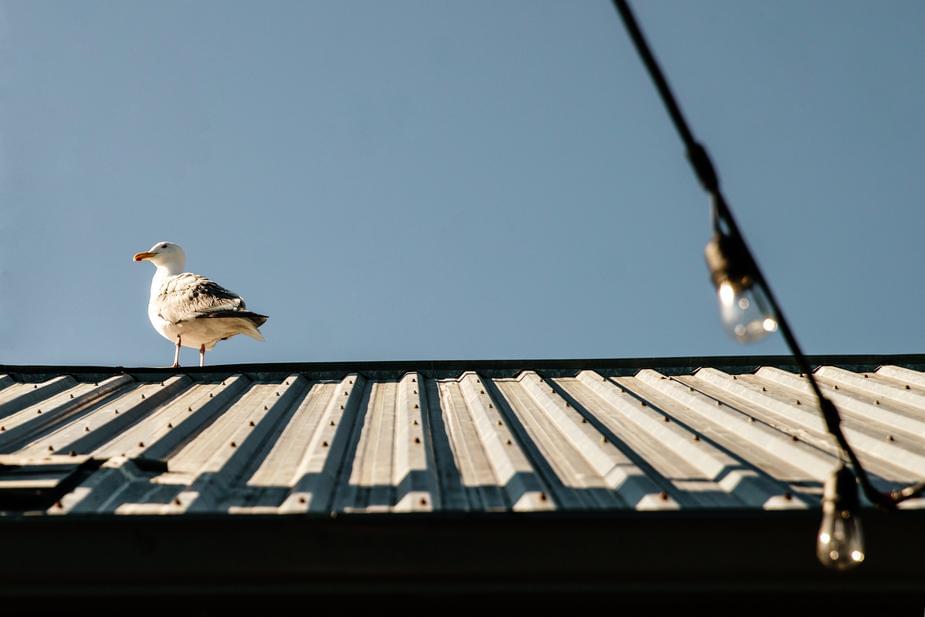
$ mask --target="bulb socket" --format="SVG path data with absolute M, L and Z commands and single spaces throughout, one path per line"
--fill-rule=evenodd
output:
M 825 483 L 823 501 L 823 508 L 832 508 L 838 511 L 856 512 L 860 506 L 859 492 L 855 475 L 851 470 L 841 464 L 833 473 Z
M 724 234 L 716 233 L 707 244 L 705 248 L 705 260 L 710 273 L 711 280 L 717 289 L 722 283 L 728 283 L 737 291 L 750 288 L 755 282 L 755 269 L 748 253 L 742 242 Z

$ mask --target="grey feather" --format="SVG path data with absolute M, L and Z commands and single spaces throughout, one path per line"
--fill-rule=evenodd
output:
M 248 319 L 259 325 L 266 321 L 266 317 L 247 311 L 244 299 L 233 292 L 200 275 L 189 273 L 183 273 L 166 279 L 157 298 L 158 313 L 164 319 L 172 323 L 176 323 L 204 317 L 240 317 Z M 263 318 L 258 324 L 256 318 Z

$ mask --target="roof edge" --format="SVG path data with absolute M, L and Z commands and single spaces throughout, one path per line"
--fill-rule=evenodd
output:
M 67 373 L 74 374 L 112 374 L 116 373 L 145 374 L 181 373 L 192 374 L 237 373 L 327 373 L 400 374 L 411 372 L 435 374 L 477 371 L 515 373 L 525 370 L 576 371 L 594 369 L 633 374 L 640 369 L 649 368 L 688 373 L 700 367 L 726 368 L 738 372 L 751 372 L 762 366 L 796 369 L 796 362 L 791 355 L 740 355 L 736 356 L 691 356 L 669 357 L 530 359 L 424 360 L 252 363 L 221 364 L 201 367 L 136 367 L 93 365 L 24 365 L 0 364 L 0 373 L 29 374 Z M 925 370 L 925 354 L 845 354 L 807 356 L 812 366 L 833 365 L 857 371 L 873 370 L 883 365 L 897 365 L 918 370 Z

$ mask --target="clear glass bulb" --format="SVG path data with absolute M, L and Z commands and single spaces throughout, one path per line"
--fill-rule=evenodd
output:
M 757 341 L 777 330 L 778 324 L 769 302 L 760 285 L 738 286 L 727 280 L 720 283 L 717 289 L 722 321 L 727 331 L 740 342 L 745 343 Z
M 823 517 L 817 538 L 817 555 L 822 564 L 833 569 L 844 570 L 852 568 L 860 564 L 865 559 L 863 536 L 860 520 L 855 514 L 858 504 L 857 485 L 853 474 L 844 467 L 839 467 L 826 482 L 823 504 Z
M 833 507 L 828 513 L 824 508 L 823 520 L 817 538 L 817 556 L 825 566 L 839 570 L 845 570 L 857 566 L 865 559 L 863 540 L 863 536 L 859 519 L 847 510 L 837 510 Z

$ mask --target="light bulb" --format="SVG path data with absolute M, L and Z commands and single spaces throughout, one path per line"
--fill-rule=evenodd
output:
M 852 568 L 860 564 L 865 558 L 863 539 L 860 521 L 856 514 L 859 505 L 856 480 L 852 472 L 841 465 L 830 477 L 825 485 L 822 510 L 823 516 L 817 539 L 817 555 L 822 564 L 832 569 L 843 570 Z
M 777 330 L 778 324 L 770 305 L 761 287 L 753 284 L 747 287 L 739 287 L 727 279 L 718 286 L 718 296 L 722 321 L 725 328 L 736 340 L 743 343 L 754 342 Z
M 754 342 L 777 330 L 778 324 L 776 317 L 762 286 L 756 280 L 757 269 L 747 251 L 741 242 L 729 236 L 718 234 L 706 245 L 705 256 L 712 280 L 717 289 L 721 318 L 724 326 L 731 336 L 743 343 Z

